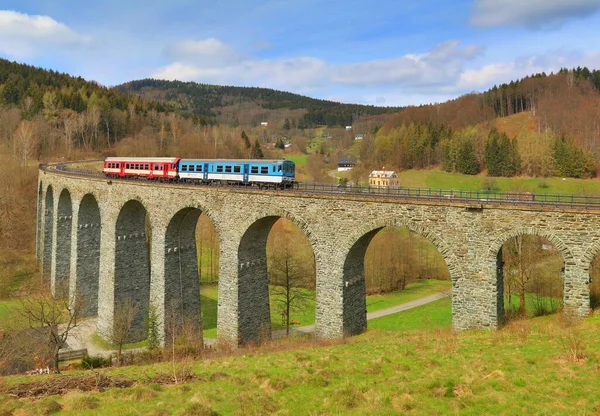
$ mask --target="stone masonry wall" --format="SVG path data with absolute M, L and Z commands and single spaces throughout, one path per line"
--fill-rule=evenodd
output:
M 451 275 L 453 322 L 454 329 L 495 328 L 503 321 L 497 259 L 498 251 L 508 239 L 520 234 L 540 235 L 552 241 L 564 257 L 564 302 L 566 307 L 581 316 L 589 311 L 589 269 L 591 261 L 600 249 L 600 213 L 486 206 L 474 208 L 461 203 L 431 204 L 373 198 L 365 199 L 342 193 L 335 196 L 300 195 L 284 192 L 267 192 L 237 189 L 199 188 L 71 177 L 48 172 L 40 176 L 45 201 L 48 184 L 54 187 L 56 196 L 66 188 L 71 192 L 73 205 L 78 207 L 84 194 L 91 194 L 98 202 L 101 215 L 101 227 L 98 323 L 100 332 L 111 333 L 117 288 L 125 287 L 117 296 L 145 298 L 155 305 L 164 325 L 166 303 L 181 289 L 178 269 L 175 275 L 168 250 L 172 242 L 167 229 L 177 213 L 186 208 L 204 212 L 211 218 L 219 236 L 220 257 L 218 321 L 218 335 L 221 341 L 235 344 L 255 340 L 269 330 L 264 241 L 275 219 L 282 217 L 291 220 L 305 233 L 315 253 L 316 275 L 316 332 L 319 337 L 334 338 L 359 332 L 365 328 L 363 263 L 364 249 L 376 231 L 385 226 L 405 227 L 423 236 L 435 245 L 445 260 Z M 134 228 L 121 230 L 117 225 L 117 218 L 128 201 L 134 201 L 146 210 L 151 230 L 152 264 L 148 272 L 142 225 L 138 220 Z M 185 276 L 194 274 L 194 265 L 189 258 L 175 263 Z M 83 246 L 72 244 L 71 256 L 76 257 Z M 180 243 L 189 250 L 192 243 L 188 235 Z M 200 303 L 192 305 L 189 314 L 195 314 Z M 118 241 L 117 236 L 133 234 L 124 241 Z M 80 274 L 71 272 L 71 280 Z

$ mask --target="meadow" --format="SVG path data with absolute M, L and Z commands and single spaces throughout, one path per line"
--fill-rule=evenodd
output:
M 329 415 L 450 414 L 480 415 L 485 414 L 595 414 L 600 410 L 597 398 L 598 368 L 600 361 L 600 315 L 594 315 L 577 324 L 555 316 L 516 321 L 497 331 L 469 331 L 456 333 L 445 327 L 432 327 L 429 320 L 414 318 L 415 326 L 397 331 L 371 329 L 359 336 L 343 340 L 326 342 L 300 339 L 276 340 L 260 348 L 243 348 L 224 356 L 206 356 L 203 360 L 95 370 L 89 377 L 117 382 L 129 387 L 115 387 L 89 393 L 73 391 L 60 395 L 19 399 L 9 394 L 32 392 L 32 386 L 19 387 L 20 383 L 35 382 L 41 395 L 57 376 L 6 377 L 0 386 L 0 412 L 26 415 L 48 414 L 61 409 L 65 414 L 196 415 L 224 414 L 243 415 L 284 414 L 304 415 L 325 414 Z
M 371 312 L 402 304 L 423 297 L 450 289 L 451 284 L 450 280 L 442 280 L 424 279 L 410 282 L 404 290 L 392 292 L 386 294 L 366 296 L 367 312 Z M 202 285 L 201 290 L 201 301 L 203 324 L 203 338 L 217 338 L 217 319 L 218 289 L 216 285 Z M 307 295 L 308 299 L 301 310 L 293 310 L 290 319 L 298 321 L 300 326 L 313 325 L 315 321 L 315 296 L 313 291 L 303 290 Z M 281 319 L 281 313 L 278 309 L 272 287 L 270 296 L 272 329 L 277 330 L 285 329 Z

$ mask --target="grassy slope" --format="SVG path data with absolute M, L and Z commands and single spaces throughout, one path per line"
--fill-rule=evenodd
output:
M 12 311 L 17 307 L 19 303 L 17 301 L 9 300 L 2 300 L 4 301 L 0 301 L 0 329 L 1 329 L 3 325 L 2 324 L 9 316 L 11 312 Z
M 529 192 L 553 194 L 558 193 L 600 195 L 600 181 L 596 179 L 586 179 L 558 178 L 537 178 L 518 177 L 514 178 L 493 178 L 499 190 L 513 190 L 523 192 Z M 409 170 L 399 173 L 402 187 L 444 189 L 483 190 L 483 180 L 488 180 L 488 177 L 477 175 L 473 176 L 436 170 Z M 546 187 L 539 186 L 544 183 L 548 186 Z
M 23 408 L 22 414 L 38 413 L 51 399 L 64 406 L 65 414 L 168 414 L 211 414 L 209 410 L 223 414 L 344 414 L 362 414 L 385 415 L 402 413 L 425 414 L 595 414 L 598 410 L 597 391 L 600 356 L 600 314 L 574 327 L 565 327 L 555 317 L 516 322 L 500 331 L 481 331 L 454 333 L 448 329 L 420 329 L 396 332 L 369 330 L 366 334 L 328 346 L 280 341 L 271 346 L 276 352 L 263 353 L 255 350 L 242 350 L 237 356 L 207 359 L 186 364 L 197 379 L 184 385 L 156 385 L 146 381 L 150 376 L 172 374 L 172 365 L 168 363 L 142 367 L 137 366 L 99 371 L 104 374 L 123 376 L 139 380 L 139 385 L 128 389 L 115 389 L 93 394 L 95 408 L 87 411 L 81 408 L 72 410 L 80 394 L 71 393 L 63 397 L 55 396 L 44 401 L 16 400 L 8 396 L 0 397 L 0 410 Z M 26 378 L 5 378 L 5 384 L 13 384 Z M 574 353 L 580 353 L 580 358 L 573 358 Z M 30 380 L 41 381 L 40 375 Z
M 394 292 L 383 295 L 373 295 L 367 297 L 367 311 L 371 312 L 404 303 L 445 290 L 450 289 L 451 281 L 425 280 L 410 282 L 406 289 L 402 291 Z M 202 286 L 201 291 L 201 301 L 203 321 L 203 334 L 205 338 L 216 338 L 217 334 L 217 308 L 218 290 L 216 285 Z M 304 312 L 300 312 L 296 311 L 291 314 L 291 318 L 299 321 L 301 326 L 314 324 L 315 320 L 315 313 L 314 294 L 309 293 L 313 297 L 307 304 Z M 272 326 L 275 331 L 284 328 L 281 324 L 280 311 L 273 299 L 271 295 L 271 308 Z

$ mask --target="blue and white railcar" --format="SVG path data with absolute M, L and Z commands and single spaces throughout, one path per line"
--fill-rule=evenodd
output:
M 184 181 L 205 182 L 214 182 L 236 184 L 285 187 L 292 186 L 295 180 L 295 165 L 292 161 L 280 159 L 276 160 L 248 159 L 181 159 L 178 170 L 179 178 Z

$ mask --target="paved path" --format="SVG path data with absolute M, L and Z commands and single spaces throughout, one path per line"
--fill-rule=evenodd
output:
M 107 357 L 117 351 L 107 351 L 101 349 L 93 343 L 91 338 L 92 334 L 96 332 L 96 319 L 92 318 L 82 322 L 73 332 L 68 341 L 69 349 L 73 350 L 87 348 L 89 356 L 97 356 L 99 355 Z M 440 292 L 408 302 L 398 305 L 373 312 L 367 313 L 367 320 L 373 319 L 393 314 L 424 305 L 449 296 L 450 292 Z M 315 324 L 306 326 L 290 328 L 291 334 L 309 334 L 315 332 Z M 273 338 L 282 338 L 286 336 L 286 330 L 279 330 L 272 333 Z M 213 346 L 217 343 L 215 338 L 205 338 L 204 342 L 206 346 Z

